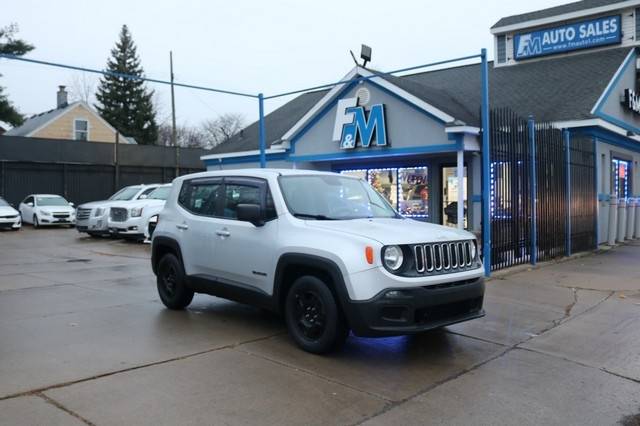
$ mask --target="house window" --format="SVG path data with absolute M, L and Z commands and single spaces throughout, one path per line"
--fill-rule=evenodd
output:
M 497 36 L 497 61 L 498 63 L 502 63 L 506 62 L 506 36 L 504 35 L 501 35 Z
M 631 161 L 622 160 L 622 159 L 613 158 L 611 165 L 611 191 L 617 198 L 627 198 L 631 196 Z
M 76 119 L 74 122 L 74 140 L 80 140 L 84 141 L 88 140 L 88 136 L 89 131 L 88 126 L 88 121 L 81 119 Z

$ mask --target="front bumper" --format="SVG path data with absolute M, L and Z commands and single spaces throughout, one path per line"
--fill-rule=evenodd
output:
M 391 288 L 383 291 L 370 300 L 364 301 L 346 301 L 344 308 L 349 324 L 355 335 L 366 337 L 375 337 L 412 334 L 481 317 L 485 315 L 482 308 L 485 288 L 483 277 L 423 287 L 401 288 Z M 394 297 L 388 297 L 387 291 L 400 292 Z
M 136 217 L 134 218 L 130 218 L 122 222 L 118 222 L 109 220 L 108 225 L 109 231 L 112 235 L 119 236 L 126 238 L 144 238 L 144 221 L 142 217 Z
M 106 215 L 96 217 L 92 216 L 86 219 L 76 220 L 76 229 L 80 232 L 92 233 L 99 234 L 109 234 L 108 223 L 108 219 Z
M 75 216 L 71 216 L 64 218 L 58 218 L 51 216 L 46 216 L 38 216 L 38 221 L 40 226 L 57 225 L 75 225 Z
M 20 216 L 17 216 L 14 220 L 14 218 L 9 219 L 7 218 L 0 218 L 0 229 L 17 229 L 21 227 L 21 221 Z

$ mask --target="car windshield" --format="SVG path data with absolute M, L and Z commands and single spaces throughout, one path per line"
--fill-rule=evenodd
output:
M 64 198 L 57 196 L 36 196 L 36 202 L 37 206 L 67 206 L 70 204 Z
M 11 206 L 2 198 L 0 198 L 0 207 L 6 207 Z
M 167 200 L 168 197 L 171 190 L 171 187 L 159 187 L 148 195 L 147 199 Z
M 127 201 L 132 200 L 139 191 L 141 187 L 125 187 L 110 197 L 109 200 L 120 201 Z
M 363 180 L 337 175 L 294 175 L 290 176 L 280 176 L 279 182 L 286 203 L 289 210 L 294 216 L 305 219 L 328 220 L 344 220 L 364 218 L 401 218 L 382 196 Z

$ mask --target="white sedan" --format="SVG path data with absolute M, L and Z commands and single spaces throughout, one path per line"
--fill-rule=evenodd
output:
M 58 195 L 44 194 L 33 194 L 28 196 L 20 203 L 19 208 L 20 214 L 24 223 L 29 223 L 36 227 L 47 225 L 75 225 L 76 215 L 73 203 L 69 203 L 66 199 Z
M 19 212 L 16 210 L 8 203 L 2 198 L 0 196 L 0 228 L 10 229 L 15 230 L 19 230 L 21 227 L 21 220 Z

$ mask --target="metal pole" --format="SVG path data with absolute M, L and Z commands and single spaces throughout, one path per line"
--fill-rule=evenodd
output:
M 170 76 L 171 98 L 172 120 L 172 124 L 171 143 L 175 148 L 175 177 L 179 177 L 179 148 L 177 144 L 176 122 L 175 105 L 174 77 L 172 55 L 172 51 L 170 51 Z
M 530 175 L 531 199 L 530 203 L 531 209 L 531 236 L 530 259 L 532 265 L 536 265 L 537 261 L 537 205 L 536 201 L 537 197 L 536 159 L 535 132 L 535 123 L 533 118 L 531 115 L 528 120 L 528 129 L 530 146 L 531 166 Z
M 457 179 L 458 183 L 457 206 L 457 229 L 464 229 L 464 198 L 465 194 L 464 177 L 464 144 L 462 140 L 457 153 Z
M 120 131 L 116 130 L 115 145 L 115 149 L 114 172 L 114 193 L 120 189 L 119 184 L 119 132 Z
M 570 138 L 570 133 L 568 129 L 565 129 L 563 133 L 565 146 L 566 176 L 566 188 L 565 192 L 566 200 L 566 227 L 565 231 L 566 235 L 565 246 L 566 255 L 571 256 L 572 249 L 571 244 L 572 225 L 571 220 L 571 161 Z
M 260 168 L 266 168 L 266 140 L 264 118 L 264 97 L 262 93 L 258 93 L 259 113 L 259 139 L 260 161 Z
M 485 272 L 485 276 L 489 277 L 491 270 L 491 239 L 490 206 L 490 147 L 489 134 L 490 130 L 489 125 L 489 83 L 487 54 L 487 50 L 483 48 L 481 51 L 481 107 L 482 132 L 482 229 L 483 255 Z

